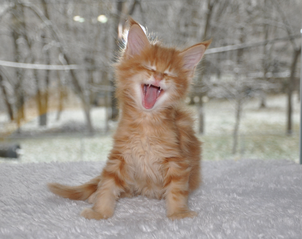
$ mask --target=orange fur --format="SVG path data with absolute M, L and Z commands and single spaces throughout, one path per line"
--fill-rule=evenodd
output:
M 151 45 L 141 27 L 131 18 L 127 45 L 124 53 L 116 67 L 117 83 L 116 96 L 119 102 L 120 114 L 120 120 L 114 138 L 114 144 L 105 167 L 100 176 L 81 186 L 72 187 L 55 184 L 49 184 L 50 190 L 54 193 L 66 198 L 82 200 L 89 199 L 94 204 L 92 208 L 83 210 L 81 215 L 89 219 L 104 219 L 113 216 L 116 200 L 121 197 L 130 197 L 138 195 L 143 195 L 148 197 L 166 200 L 167 216 L 171 219 L 176 219 L 196 216 L 196 212 L 190 211 L 187 205 L 189 193 L 199 187 L 201 179 L 200 173 L 201 153 L 201 144 L 197 138 L 192 127 L 194 122 L 190 113 L 185 108 L 182 102 L 187 92 L 196 66 L 201 59 L 210 42 L 199 43 L 182 51 L 172 48 L 166 48 L 157 43 Z

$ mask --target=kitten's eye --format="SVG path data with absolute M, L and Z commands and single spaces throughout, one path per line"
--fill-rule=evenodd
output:
M 143 68 L 152 73 L 155 73 L 156 71 L 154 68 L 146 65 L 143 65 Z
M 177 77 L 177 75 L 172 72 L 168 71 L 166 71 L 162 74 L 165 76 L 172 77 Z

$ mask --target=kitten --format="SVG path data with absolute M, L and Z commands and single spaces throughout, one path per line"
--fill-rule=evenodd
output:
M 114 144 L 101 175 L 80 186 L 66 186 L 55 183 L 48 185 L 50 191 L 63 197 L 78 200 L 87 200 L 93 204 L 93 208 L 85 208 L 80 215 L 88 219 L 105 219 L 113 216 L 116 202 L 118 198 L 142 195 L 152 198 L 165 199 L 168 219 L 177 219 L 197 216 L 196 212 L 190 210 L 187 204 L 189 193 L 198 188 L 201 180 L 200 172 L 201 154 L 201 144 L 195 135 L 193 128 L 194 123 L 191 114 L 187 111 L 182 103 L 185 97 L 196 67 L 210 43 L 210 41 L 197 44 L 181 51 L 174 48 L 166 48 L 157 43 L 151 44 L 139 24 L 130 18 L 130 28 L 128 32 L 126 48 L 116 67 L 117 82 L 116 87 L 116 96 L 119 102 L 120 118 L 114 138 Z

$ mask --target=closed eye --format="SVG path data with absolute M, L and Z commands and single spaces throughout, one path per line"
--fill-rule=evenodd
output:
M 165 76 L 173 77 L 177 77 L 178 76 L 174 73 L 166 70 L 164 73 Z
M 152 72 L 156 72 L 156 68 L 151 66 L 143 65 L 142 65 L 145 69 Z
M 178 75 L 168 70 L 165 70 L 163 74 L 166 78 L 167 76 L 170 77 L 176 78 L 177 76 Z M 149 71 L 153 73 L 156 72 L 157 72 L 157 71 L 156 67 L 147 65 L 142 65 L 143 67 L 144 68 Z

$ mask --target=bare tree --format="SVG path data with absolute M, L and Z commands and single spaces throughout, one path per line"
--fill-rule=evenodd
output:
M 246 1 L 232 0 L 207 0 L 203 2 L 198 0 L 156 1 L 125 0 L 119 1 L 86 1 L 87 7 L 83 8 L 77 1 L 57 0 L 50 2 L 43 0 L 37 1 L 35 5 L 28 1 L 18 0 L 10 1 L 6 0 L 0 16 L 2 32 L 10 31 L 10 36 L 1 35 L 2 46 L 7 45 L 8 49 L 0 48 L 3 59 L 19 62 L 70 65 L 79 65 L 78 69 L 70 69 L 56 74 L 49 70 L 28 70 L 20 68 L 5 68 L 13 76 L 10 80 L 10 85 L 15 92 L 13 97 L 8 95 L 12 110 L 16 115 L 15 119 L 19 126 L 25 114 L 23 105 L 26 99 L 36 97 L 41 124 L 46 124 L 47 118 L 46 113 L 51 102 L 51 87 L 57 87 L 58 103 L 58 119 L 63 108 L 63 102 L 67 89 L 71 89 L 79 99 L 85 115 L 87 128 L 90 132 L 94 131 L 93 123 L 91 117 L 91 110 L 100 97 L 104 102 L 108 115 L 112 112 L 112 118 L 117 119 L 117 111 L 114 93 L 114 74 L 111 64 L 117 59 L 122 42 L 118 42 L 119 32 L 126 16 L 131 15 L 141 23 L 145 23 L 151 39 L 182 46 L 213 38 L 211 48 L 208 52 L 215 50 L 217 54 L 213 55 L 207 54 L 200 67 L 202 71 L 195 80 L 191 98 L 199 96 L 199 129 L 201 133 L 205 133 L 203 98 L 212 92 L 211 79 L 216 78 L 223 82 L 228 74 L 239 82 L 245 82 L 245 79 L 260 79 L 266 82 L 274 81 L 272 75 L 290 68 L 291 72 L 288 91 L 288 108 L 292 113 L 290 92 L 294 91 L 292 83 L 295 79 L 295 72 L 299 51 L 297 40 L 292 39 L 296 28 L 297 14 L 289 14 L 300 7 L 299 0 L 291 0 L 287 2 L 265 0 L 261 2 L 250 0 Z M 261 104 L 265 105 L 266 87 L 260 89 L 257 95 L 262 99 Z M 279 41 L 270 40 L 271 38 L 280 39 L 288 36 L 291 49 Z M 106 16 L 108 21 L 104 23 L 97 22 L 97 17 L 101 14 Z M 240 109 L 243 101 L 239 96 L 238 101 L 233 102 Z M 222 51 L 216 47 L 229 48 L 230 51 Z M 294 48 L 291 60 L 288 53 Z M 8 82 L 8 78 L 4 75 L 3 79 L 4 83 Z M 240 122 L 240 112 L 235 118 Z M 237 99 L 234 94 L 229 93 L 233 99 Z M 239 73 L 233 74 L 237 68 Z M 240 127 L 233 130 L 239 132 Z M 74 19 L 81 18 L 81 22 Z M 271 45 L 272 41 L 277 44 Z
M 301 53 L 301 45 L 299 46 L 291 36 L 293 35 L 293 31 L 292 26 L 294 25 L 290 23 L 287 16 L 281 8 L 281 2 L 279 0 L 275 1 L 272 1 L 280 16 L 282 21 L 284 24 L 285 30 L 286 32 L 293 49 L 292 56 L 292 61 L 290 67 L 290 75 L 287 86 L 287 118 L 286 133 L 291 136 L 293 129 L 293 122 L 292 124 L 293 118 L 292 120 L 293 108 L 292 98 L 294 87 L 295 79 L 295 75 L 297 66 L 298 58 Z M 294 1 L 292 1 L 292 3 L 295 7 L 299 9 L 298 4 Z M 297 30 L 299 29 L 298 27 Z
M 13 109 L 11 104 L 9 100 L 9 98 L 5 85 L 3 78 L 0 72 L 0 88 L 1 88 L 3 95 L 2 93 L 3 99 L 4 101 L 6 106 L 8 115 L 10 120 L 12 121 L 14 120 Z

